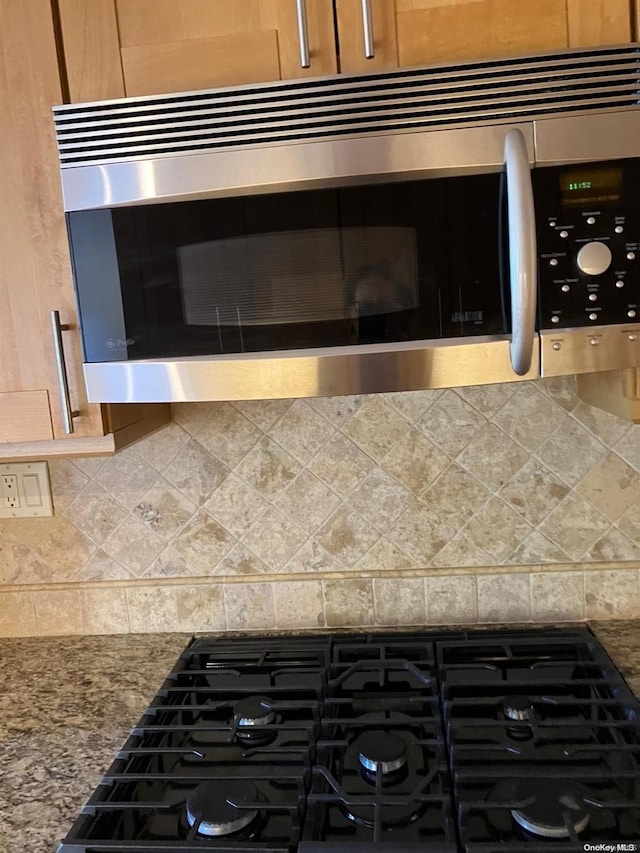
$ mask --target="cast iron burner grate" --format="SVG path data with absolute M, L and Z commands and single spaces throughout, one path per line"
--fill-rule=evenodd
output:
M 585 843 L 636 844 L 640 838 L 640 706 L 600 645 L 587 628 L 519 631 L 462 631 L 270 638 L 197 638 L 186 648 L 63 841 L 58 853 L 176 853 L 267 850 L 276 853 L 331 853 L 387 850 L 394 853 L 582 853 Z

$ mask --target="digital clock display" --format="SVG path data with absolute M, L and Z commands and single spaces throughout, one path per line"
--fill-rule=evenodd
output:
M 587 206 L 613 204 L 620 200 L 622 181 L 622 169 L 617 166 L 607 166 L 587 168 L 583 167 L 579 169 L 571 168 L 560 173 L 560 181 L 561 198 L 563 206 L 582 205 Z

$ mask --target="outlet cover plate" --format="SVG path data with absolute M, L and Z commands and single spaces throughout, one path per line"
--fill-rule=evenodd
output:
M 24 463 L 0 463 L 0 519 L 54 516 L 54 511 L 47 462 L 26 462 Z

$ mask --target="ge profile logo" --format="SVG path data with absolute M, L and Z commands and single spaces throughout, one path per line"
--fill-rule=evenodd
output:
M 105 345 L 109 350 L 120 349 L 135 345 L 136 341 L 132 338 L 122 339 L 118 339 L 110 338 L 105 340 Z

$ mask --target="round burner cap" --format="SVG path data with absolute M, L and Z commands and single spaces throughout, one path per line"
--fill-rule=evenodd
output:
M 248 826 L 258 816 L 258 810 L 241 808 L 243 803 L 255 803 L 259 797 L 257 788 L 253 782 L 246 780 L 213 780 L 198 785 L 188 798 L 186 805 L 186 818 L 191 827 L 198 823 L 197 832 L 202 835 L 212 837 L 230 835 Z
M 536 714 L 531 698 L 524 695 L 514 695 L 505 697 L 502 703 L 502 708 L 505 718 L 516 721 L 527 721 L 535 718 Z
M 401 769 L 407 762 L 406 745 L 403 739 L 397 735 L 383 730 L 372 730 L 365 733 L 358 738 L 359 760 L 362 766 L 370 772 L 380 772 L 385 775 Z
M 244 727 L 253 726 L 262 726 L 271 724 L 275 719 L 276 715 L 272 708 L 272 700 L 265 696 L 250 696 L 240 700 L 235 704 L 234 711 L 234 718 L 238 726 Z
M 529 805 L 512 810 L 512 816 L 519 825 L 533 835 L 546 838 L 569 838 L 571 826 L 576 834 L 580 834 L 588 825 L 590 817 L 585 807 L 585 799 L 588 795 L 588 790 L 579 784 L 570 781 L 545 779 L 537 781 L 532 780 L 518 786 L 517 798 L 531 801 Z

